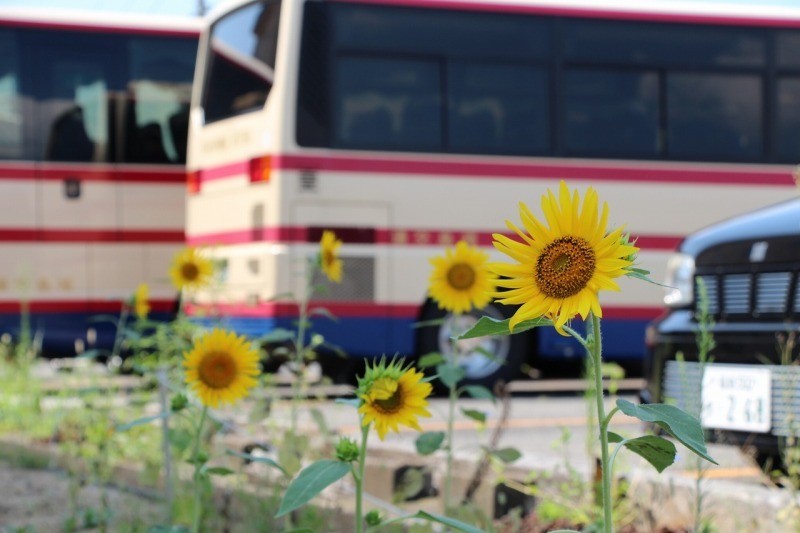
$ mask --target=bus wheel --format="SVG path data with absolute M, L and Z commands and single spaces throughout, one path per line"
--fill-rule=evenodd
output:
M 453 361 L 464 369 L 465 375 L 461 385 L 482 385 L 491 389 L 499 381 L 507 382 L 520 377 L 522 373 L 521 366 L 527 362 L 529 335 L 525 333 L 508 336 L 485 337 L 455 341 L 451 338 L 469 329 L 484 315 L 501 320 L 511 315 L 512 309 L 507 311 L 501 306 L 492 304 L 480 310 L 474 310 L 467 314 L 457 315 L 438 309 L 434 303 L 429 302 L 423 311 L 421 321 L 440 321 L 435 325 L 419 327 L 416 346 L 418 357 L 433 352 L 438 352 L 448 360 Z M 443 388 L 437 384 L 438 390 Z

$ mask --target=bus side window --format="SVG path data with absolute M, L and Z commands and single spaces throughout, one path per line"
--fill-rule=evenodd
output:
M 128 162 L 181 164 L 185 162 L 188 130 L 188 113 L 191 85 L 186 80 L 192 80 L 196 43 L 192 41 L 163 38 L 158 39 L 133 37 L 128 44 L 129 56 L 129 81 L 125 93 L 123 161 Z
M 280 9 L 280 2 L 253 3 L 234 11 L 216 23 L 211 31 L 206 69 L 206 78 L 202 98 L 206 121 L 211 122 L 263 107 L 273 85 Z
M 0 29 L 0 50 L 4 50 L 0 57 L 0 159 L 23 159 L 25 150 L 23 144 L 23 114 L 21 108 L 22 100 L 19 84 L 19 66 L 17 60 L 17 41 L 14 30 Z
M 44 39 L 38 54 L 47 59 L 37 62 L 41 67 L 36 123 L 39 130 L 38 137 L 44 161 L 108 162 L 111 158 L 109 102 L 115 86 L 118 60 L 108 45 L 108 41 L 100 37 L 65 35 L 64 40 L 70 46 L 55 47 Z

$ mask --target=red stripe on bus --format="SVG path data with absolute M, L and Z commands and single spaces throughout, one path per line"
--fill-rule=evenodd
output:
M 718 25 L 773 27 L 800 27 L 800 17 L 793 19 L 763 17 L 703 14 L 699 13 L 649 12 L 606 8 L 595 9 L 572 6 L 559 6 L 503 4 L 480 2 L 431 0 L 332 0 L 353 3 L 394 6 L 417 7 L 421 8 L 523 14 L 531 14 L 580 18 L 595 18 L 606 19 Z
M 119 312 L 122 307 L 122 301 L 94 300 L 38 300 L 27 302 L 28 310 L 35 313 L 62 313 L 85 312 Z M 176 307 L 176 300 L 159 299 L 148 301 L 152 312 L 172 312 Z M 19 313 L 23 303 L 19 301 L 0 301 L 0 313 Z
M 396 228 L 398 229 L 375 229 L 375 243 L 379 244 L 405 246 L 450 246 L 461 240 L 480 246 L 491 246 L 493 242 L 493 232 L 457 231 Z M 308 228 L 296 227 L 266 227 L 257 229 L 187 235 L 187 243 L 194 246 L 243 244 L 257 242 L 268 242 L 282 244 L 310 242 Z M 660 250 L 674 250 L 684 237 L 675 235 L 645 235 L 637 237 L 637 244 L 641 249 Z M 513 234 L 503 232 L 504 235 L 514 238 Z M 354 244 L 344 239 L 345 243 Z M 356 244 L 364 244 L 363 240 Z
M 53 229 L 41 229 L 0 228 L 0 242 L 132 242 L 155 243 L 185 243 L 185 233 L 181 230 L 118 230 L 74 229 L 57 230 Z
M 85 165 L 13 164 L 0 164 L 0 179 L 31 180 L 39 179 L 51 181 L 58 181 L 71 178 L 76 178 L 82 181 L 113 182 L 184 184 L 187 176 L 183 167 L 143 169 L 139 168 L 111 167 L 92 165 Z
M 234 177 L 245 177 L 249 176 L 250 170 L 250 161 L 246 161 L 242 162 L 237 162 L 210 168 L 199 171 L 198 175 L 200 183 L 222 179 L 226 179 Z
M 252 305 L 244 303 L 234 304 L 187 304 L 183 307 L 188 314 L 207 316 L 223 315 L 229 317 L 268 318 L 295 318 L 298 314 L 298 309 L 296 305 L 284 303 L 264 303 Z M 420 306 L 415 304 L 392 304 L 349 302 L 335 302 L 315 301 L 311 307 L 312 311 L 314 307 L 325 308 L 337 317 L 350 318 L 380 316 L 401 319 L 416 319 L 419 313 Z M 659 307 L 637 306 L 603 306 L 604 318 L 622 320 L 651 320 L 663 313 L 663 308 Z
M 284 170 L 320 170 L 342 172 L 368 172 L 372 173 L 429 175 L 463 177 L 490 177 L 536 179 L 573 179 L 587 181 L 608 181 L 650 183 L 698 183 L 731 185 L 735 184 L 764 186 L 769 185 L 795 187 L 792 175 L 793 167 L 758 171 L 729 168 L 698 169 L 699 163 L 692 169 L 676 167 L 668 168 L 642 163 L 610 165 L 587 164 L 573 161 L 561 164 L 477 162 L 473 161 L 376 158 L 281 155 L 273 157 L 273 168 Z

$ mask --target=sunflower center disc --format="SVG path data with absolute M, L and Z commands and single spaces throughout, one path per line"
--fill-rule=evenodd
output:
M 399 383 L 396 391 L 388 398 L 380 400 L 374 400 L 374 403 L 382 410 L 386 413 L 393 413 L 397 411 L 401 406 L 402 400 L 402 392 Z
M 460 290 L 465 290 L 471 288 L 475 281 L 475 271 L 470 265 L 463 263 L 454 264 L 448 271 L 447 276 L 448 284 L 455 289 Z
M 595 271 L 596 259 L 594 251 L 589 243 L 580 237 L 567 236 L 557 239 L 545 247 L 536 262 L 535 273 L 537 284 L 541 292 L 551 298 L 563 299 L 579 293 L 587 284 Z
M 227 387 L 235 380 L 237 368 L 233 359 L 227 352 L 213 352 L 206 355 L 199 365 L 198 372 L 200 380 L 207 386 L 214 389 L 222 389 Z
M 193 281 L 197 278 L 199 274 L 199 270 L 197 266 L 193 263 L 183 263 L 181 267 L 181 272 L 183 279 L 189 281 Z

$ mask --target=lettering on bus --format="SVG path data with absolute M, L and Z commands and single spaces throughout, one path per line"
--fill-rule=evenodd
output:
M 209 152 L 224 151 L 234 147 L 249 144 L 251 137 L 250 132 L 243 130 L 235 130 L 231 132 L 225 132 L 225 135 L 206 140 L 203 144 L 203 152 Z

